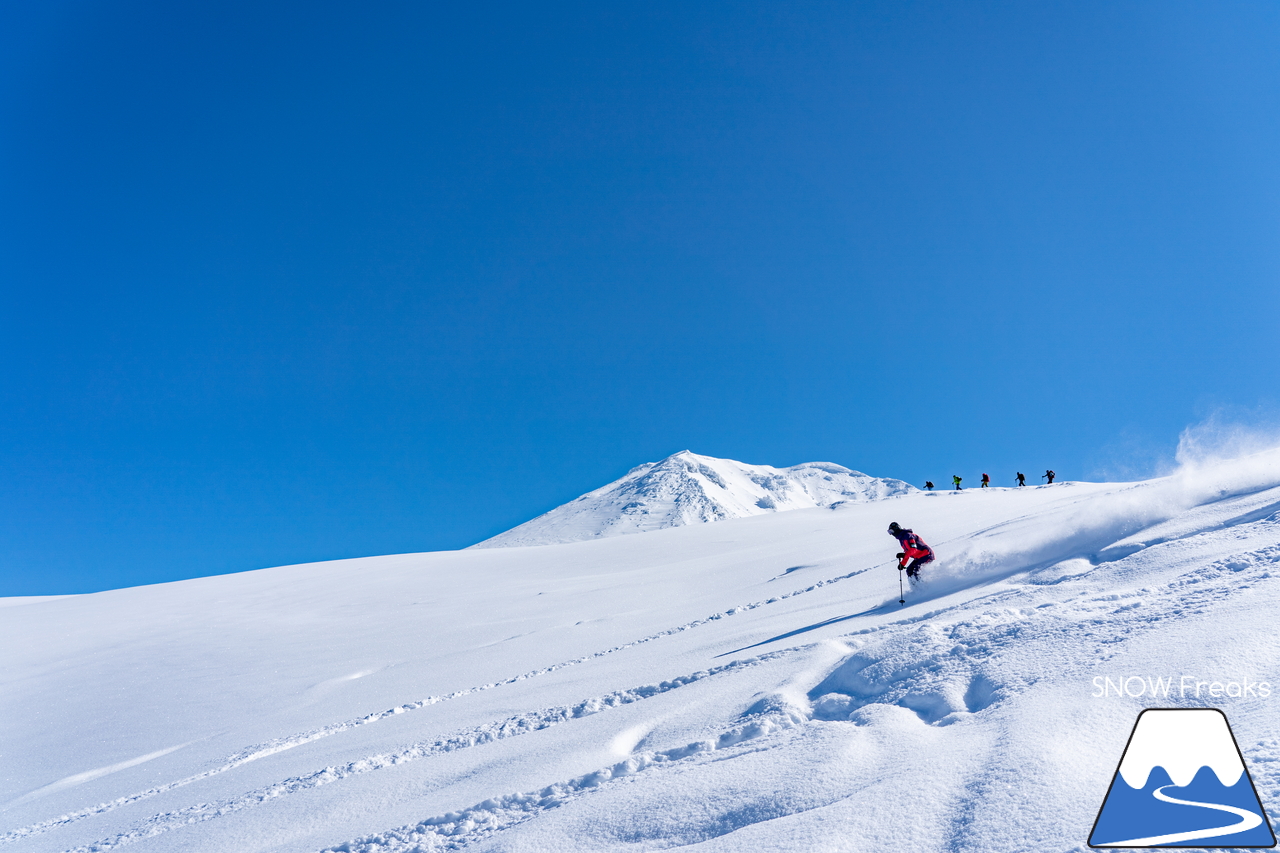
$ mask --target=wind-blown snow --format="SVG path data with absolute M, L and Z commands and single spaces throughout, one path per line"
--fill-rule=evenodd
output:
M 1280 648 L 1280 454 L 1271 451 L 1139 484 L 1086 484 L 906 494 L 545 547 L 480 549 L 311 564 L 0 607 L 0 853 L 38 851 L 307 851 L 622 851 L 693 846 L 702 851 L 1082 851 L 1139 711 L 1145 707 L 1219 707 L 1225 710 L 1265 808 L 1280 808 Z M 939 552 L 925 584 L 900 607 L 888 520 L 912 527 Z M 1205 683 L 1271 682 L 1271 695 L 1178 693 L 1181 674 Z M 1170 679 L 1158 694 L 1097 696 L 1098 678 Z
M 565 543 L 804 508 L 824 507 L 845 501 L 874 500 L 916 491 L 911 485 L 899 480 L 872 477 L 832 463 L 812 462 L 781 469 L 698 455 L 685 450 L 657 462 L 637 466 L 622 478 L 472 547 L 485 548 Z

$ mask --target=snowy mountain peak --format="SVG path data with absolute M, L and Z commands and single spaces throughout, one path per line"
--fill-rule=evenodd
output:
M 1141 789 L 1146 786 L 1150 773 L 1158 766 L 1163 767 L 1174 784 L 1180 787 L 1188 786 L 1202 767 L 1210 767 L 1224 786 L 1235 786 L 1245 769 L 1224 715 L 1216 709 L 1148 709 L 1140 717 L 1120 767 L 1120 774 L 1131 788 Z
M 828 506 L 845 501 L 872 500 L 916 491 L 911 485 L 896 479 L 877 478 L 828 462 L 810 462 L 782 469 L 699 455 L 685 449 L 662 460 L 637 466 L 620 479 L 519 526 L 472 547 L 485 548 L 566 543 L 803 508 Z

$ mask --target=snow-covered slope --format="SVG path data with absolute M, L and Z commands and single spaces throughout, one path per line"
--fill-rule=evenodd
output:
M 569 544 L 394 556 L 290 567 L 0 607 L 0 851 L 231 851 L 623 851 L 695 846 L 698 851 L 1081 851 L 1141 707 L 1222 707 L 1264 804 L 1274 817 L 1280 800 L 1280 454 L 1270 453 L 1147 482 L 918 493 Z M 911 526 L 939 551 L 927 583 L 900 607 L 888 520 Z M 1135 695 L 1155 678 L 1170 679 L 1163 695 Z M 1210 683 L 1237 684 L 1235 691 L 1210 696 Z M 1205 687 L 1180 693 L 1181 675 Z M 1269 695 L 1238 688 L 1269 681 Z M 1122 696 L 1098 687 L 1125 683 Z
M 657 462 L 640 465 L 618 480 L 473 547 L 485 548 L 565 543 L 797 509 L 829 506 L 844 501 L 872 500 L 917 491 L 901 480 L 873 477 L 830 463 L 812 462 L 781 469 L 704 456 L 683 451 Z

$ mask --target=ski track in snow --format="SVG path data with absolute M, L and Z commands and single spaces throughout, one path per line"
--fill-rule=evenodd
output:
M 0 835 L 0 846 L 112 811 L 233 770 L 250 762 L 389 718 L 451 700 L 524 681 L 709 624 L 731 616 L 787 600 L 866 573 L 889 564 L 892 560 L 819 581 L 809 586 L 773 597 L 744 604 L 623 644 L 502 680 L 423 699 L 302 733 L 287 736 L 247 747 L 228 757 L 223 764 L 200 773 L 55 818 L 15 829 Z M 903 620 L 914 621 L 931 617 L 937 610 Z
M 687 759 L 704 758 L 714 753 L 746 745 L 755 740 L 802 725 L 809 719 L 807 714 L 777 697 L 771 697 L 762 711 L 749 715 L 745 721 L 712 739 L 698 741 L 663 751 L 650 751 L 635 755 L 615 764 L 572 779 L 547 786 L 538 791 L 508 794 L 488 799 L 469 808 L 425 819 L 414 825 L 397 828 L 323 849 L 320 853 L 401 853 L 459 849 L 483 840 L 501 831 L 531 819 L 541 812 L 561 806 L 601 788 L 605 784 Z
M 420 700 L 305 732 L 250 746 L 228 757 L 221 765 L 196 774 L 69 814 L 9 831 L 0 836 L 0 845 L 7 844 L 115 810 L 230 771 L 255 760 L 403 714 L 469 695 L 521 682 L 706 625 L 728 617 L 786 600 L 865 573 L 884 564 L 872 566 L 820 581 L 799 590 L 738 606 L 623 644 L 502 680 Z M 110 849 L 95 847 L 86 849 Z
M 190 741 L 103 767 L 78 773 L 68 776 L 30 792 L 4 805 L 5 808 L 21 805 L 32 800 L 130 768 L 164 756 L 186 747 L 196 741 Z
M 71 853 L 98 853 L 175 829 L 214 819 L 301 791 L 315 788 L 353 776 L 404 764 L 413 761 L 538 731 L 614 708 L 645 700 L 708 678 L 752 667 L 791 652 L 784 650 L 690 674 L 656 684 L 646 685 L 585 700 L 576 704 L 534 711 L 461 731 L 445 738 L 413 744 L 398 751 L 367 756 L 340 766 L 329 766 L 305 776 L 293 777 L 215 803 L 201 803 L 177 811 L 158 814 L 115 836 L 72 849 Z M 726 734 L 718 740 L 715 748 L 762 734 L 761 725 L 740 727 L 742 732 Z M 657 756 L 654 760 L 670 760 L 676 756 Z
M 1265 569 L 1280 561 L 1280 546 L 1272 545 L 1196 567 L 1157 587 L 1100 595 L 1086 591 L 1064 603 L 998 608 L 1035 594 L 1036 586 L 1001 589 L 985 596 L 845 634 L 850 637 L 880 634 L 883 638 L 879 655 L 861 647 L 835 669 L 852 668 L 852 675 L 873 686 L 867 691 L 832 691 L 806 710 L 778 701 L 715 738 L 661 751 L 641 753 L 611 766 L 537 791 L 496 796 L 473 806 L 329 848 L 326 853 L 401 853 L 462 848 L 530 819 L 546 809 L 561 806 L 611 781 L 721 750 L 817 719 L 842 720 L 869 704 L 899 704 L 916 712 L 926 724 L 945 725 L 1009 697 L 1014 689 L 983 674 L 1004 644 L 1056 636 L 1098 644 L 1091 667 L 1114 656 L 1125 642 L 1166 619 L 1199 612 L 1241 589 L 1241 580 L 1260 581 L 1274 577 Z M 530 712 L 426 742 L 292 778 L 225 800 L 156 815 L 115 836 L 74 849 L 73 853 L 103 851 L 359 774 L 534 731 L 655 696 L 711 676 L 735 672 L 806 646 L 772 652 L 655 684 L 619 691 L 572 705 Z M 391 717 L 478 692 L 520 682 L 797 596 L 869 572 L 874 566 L 817 582 L 803 589 L 737 607 L 592 654 L 499 681 L 438 696 L 245 748 L 210 770 L 101 805 L 6 833 L 0 844 L 20 840 L 223 773 L 254 760 Z M 1280 796 L 1280 744 L 1272 744 L 1251 760 Z M 989 608 L 981 614 L 968 613 L 948 626 L 936 617 L 977 607 Z M 1275 516 L 1252 524 L 1276 524 Z M 1092 572 L 1060 579 L 1081 580 Z M 1165 546 L 1160 542 L 1141 549 L 1147 551 Z M 1029 690 L 1034 678 L 1018 687 Z
M 1037 606 L 983 612 L 948 625 L 933 623 L 918 626 L 919 617 L 845 635 L 887 631 L 884 644 L 897 646 L 895 652 L 867 655 L 865 649 L 854 652 L 837 670 L 852 665 L 860 674 L 878 669 L 875 688 L 864 695 L 831 693 L 817 699 L 811 710 L 795 708 L 776 695 L 766 702 L 767 707 L 717 739 L 693 743 L 665 751 L 644 753 L 597 771 L 535 791 L 497 795 L 473 806 L 322 849 L 321 853 L 423 853 L 462 849 L 536 817 L 539 812 L 563 806 L 612 782 L 687 759 L 695 759 L 816 720 L 846 720 L 870 704 L 896 704 L 914 711 L 926 724 L 943 727 L 1034 687 L 1038 678 L 1024 678 L 1018 687 L 996 684 L 983 673 L 1004 647 L 1038 641 L 1052 647 L 1071 640 L 1096 643 L 1103 662 L 1117 655 L 1121 646 L 1170 618 L 1196 612 L 1237 592 L 1244 572 L 1254 570 L 1249 580 L 1258 581 L 1274 577 L 1266 568 L 1280 562 L 1280 546 L 1269 546 L 1191 569 L 1156 589 L 1143 588 L 1128 596 L 1084 593 L 1084 600 L 1075 605 L 1071 618 L 1043 618 Z M 1267 752 L 1249 760 L 1276 764 L 1267 781 L 1280 786 L 1280 744 L 1273 743 Z M 965 836 L 969 817 L 962 814 L 955 818 L 954 835 Z M 1096 659 L 1070 667 L 1070 671 L 1093 671 Z M 998 597 L 1027 595 L 1032 590 L 1010 590 Z M 948 708 L 947 693 L 964 697 Z M 858 668 L 859 656 L 871 657 L 868 667 Z M 907 644 L 898 635 L 909 633 Z

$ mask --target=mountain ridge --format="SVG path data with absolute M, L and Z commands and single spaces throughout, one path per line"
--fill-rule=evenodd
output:
M 633 467 L 626 475 L 518 526 L 470 547 L 479 549 L 568 543 L 805 508 L 833 506 L 846 501 L 874 500 L 919 491 L 906 482 L 890 478 L 878 478 L 829 462 L 809 462 L 783 468 L 704 456 L 684 450 L 657 461 Z

